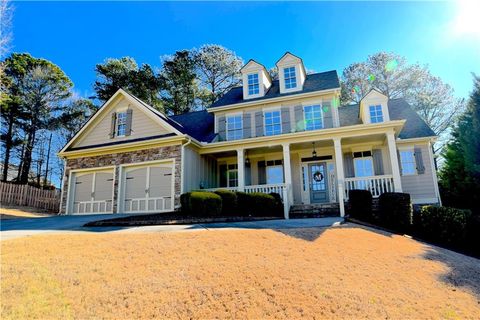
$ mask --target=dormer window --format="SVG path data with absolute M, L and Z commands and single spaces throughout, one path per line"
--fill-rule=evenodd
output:
M 289 68 L 284 68 L 284 74 L 285 84 L 285 88 L 288 89 L 296 88 L 297 84 L 296 78 L 296 74 L 295 67 L 287 67 Z
M 370 121 L 372 123 L 380 123 L 384 121 L 383 113 L 381 105 L 371 105 L 370 107 L 369 105 Z
M 255 74 L 249 74 L 248 77 L 248 94 L 251 95 L 255 95 L 259 94 L 259 77 L 258 73 L 253 73 Z
M 116 133 L 117 131 L 117 136 L 125 136 L 126 134 L 127 115 L 127 112 L 121 112 L 117 113 L 117 128 Z

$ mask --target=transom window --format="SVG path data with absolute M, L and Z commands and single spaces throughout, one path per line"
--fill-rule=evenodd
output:
M 248 94 L 251 95 L 259 94 L 259 75 L 256 73 L 252 74 L 249 74 L 248 77 Z
M 227 140 L 235 140 L 242 139 L 243 137 L 243 132 L 242 115 L 235 115 L 233 116 L 228 116 L 227 119 Z
M 281 112 L 278 110 L 274 111 L 267 111 L 264 113 L 265 131 L 265 135 L 268 136 L 274 135 L 281 134 Z
M 372 176 L 374 175 L 373 168 L 373 160 L 371 151 L 364 151 L 362 152 L 355 152 L 353 153 L 354 161 L 355 177 L 367 177 Z
M 323 123 L 321 106 L 319 105 L 314 105 L 310 106 L 306 106 L 304 107 L 305 127 L 306 130 L 314 130 L 323 128 Z
M 369 106 L 370 117 L 371 123 L 379 123 L 384 121 L 383 119 L 383 115 L 382 106 L 380 105 Z
M 287 67 L 289 68 L 284 68 L 284 74 L 285 84 L 285 88 L 288 89 L 294 88 L 297 86 L 296 83 L 296 76 L 295 67 Z
M 228 165 L 227 174 L 227 187 L 237 187 L 238 185 L 238 166 L 235 164 L 230 164 L 232 165 Z
M 400 156 L 401 166 L 402 175 L 413 175 L 417 173 L 416 168 L 416 162 L 415 157 L 414 150 L 410 149 L 405 149 L 407 150 L 400 150 L 399 152 Z
M 117 136 L 125 136 L 126 131 L 126 127 L 127 113 L 125 112 L 119 112 L 121 113 L 117 113 Z

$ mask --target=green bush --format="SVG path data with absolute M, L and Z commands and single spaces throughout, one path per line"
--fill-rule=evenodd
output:
M 355 218 L 360 220 L 373 222 L 372 213 L 372 195 L 370 191 L 366 190 L 349 190 L 349 198 L 348 203 L 349 211 L 349 215 Z
M 471 211 L 469 210 L 459 209 L 447 207 L 429 206 L 423 206 L 415 220 L 415 229 L 419 236 L 428 240 L 435 241 L 444 244 L 457 246 L 465 243 L 467 236 L 467 225 L 471 218 Z
M 219 195 L 222 199 L 222 215 L 225 216 L 231 216 L 236 215 L 238 210 L 237 205 L 237 196 L 234 192 L 224 189 L 220 189 L 215 191 L 215 194 Z
M 218 195 L 214 193 L 210 192 L 201 192 L 195 191 L 191 192 L 189 197 L 188 212 L 192 215 L 202 217 L 220 216 L 222 211 L 222 198 Z
M 250 198 L 251 196 L 253 206 L 251 211 L 253 216 L 258 217 L 271 216 L 275 216 L 276 202 L 275 198 L 271 195 L 263 193 L 250 193 Z
M 186 214 L 190 213 L 190 202 L 191 192 L 187 192 L 180 195 L 181 212 Z
M 412 205 L 410 199 L 410 195 L 406 193 L 382 193 L 379 198 L 379 223 L 385 227 L 404 232 L 410 231 L 412 223 Z
M 274 216 L 284 217 L 283 216 L 283 201 L 279 193 L 272 192 L 272 193 L 268 194 L 275 198 L 275 203 Z
M 235 193 L 237 197 L 237 212 L 239 216 L 249 216 L 252 214 L 253 200 L 251 194 L 243 192 L 237 191 Z

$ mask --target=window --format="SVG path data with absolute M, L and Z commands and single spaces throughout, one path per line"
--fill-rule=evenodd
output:
M 265 135 L 268 136 L 274 135 L 281 134 L 281 113 L 278 109 L 277 111 L 268 111 L 264 113 L 264 119 Z
M 249 74 L 248 77 L 248 95 L 252 95 L 259 94 L 259 77 L 257 73 L 253 74 Z
M 374 105 L 376 106 L 371 106 L 369 107 L 370 117 L 371 123 L 378 123 L 383 122 L 383 115 L 382 106 L 380 105 Z
M 117 136 L 125 136 L 126 131 L 126 127 L 127 113 L 125 112 L 119 112 L 121 113 L 117 113 Z
M 417 173 L 416 168 L 416 163 L 414 151 L 411 149 L 408 149 L 404 150 L 400 150 L 399 152 L 400 156 L 401 166 L 402 175 L 413 175 Z
M 228 165 L 227 174 L 227 187 L 237 187 L 238 185 L 238 166 L 235 164 L 231 164 L 233 165 Z
M 306 130 L 312 130 L 319 129 L 323 128 L 322 113 L 321 106 L 319 105 L 313 105 L 311 106 L 306 106 L 304 107 L 305 127 Z
M 227 119 L 227 140 L 235 140 L 242 139 L 243 137 L 242 115 L 237 115 L 233 116 L 228 116 Z
M 287 67 L 289 68 L 284 68 L 285 90 L 286 89 L 291 89 L 296 87 L 296 76 L 295 67 Z
M 266 174 L 267 184 L 274 184 L 283 183 L 284 179 L 283 178 L 283 161 L 281 160 L 272 160 L 266 162 Z
M 371 151 L 365 151 L 361 152 L 355 152 L 353 153 L 354 161 L 355 177 L 365 177 L 372 176 L 374 175 L 373 168 L 373 160 L 372 156 Z

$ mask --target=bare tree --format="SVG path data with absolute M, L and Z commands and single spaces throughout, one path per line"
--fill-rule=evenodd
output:
M 13 6 L 11 5 L 10 0 L 0 0 L 0 58 L 2 58 L 6 55 L 10 48 L 10 44 L 12 39 L 12 35 L 11 28 L 13 12 Z

